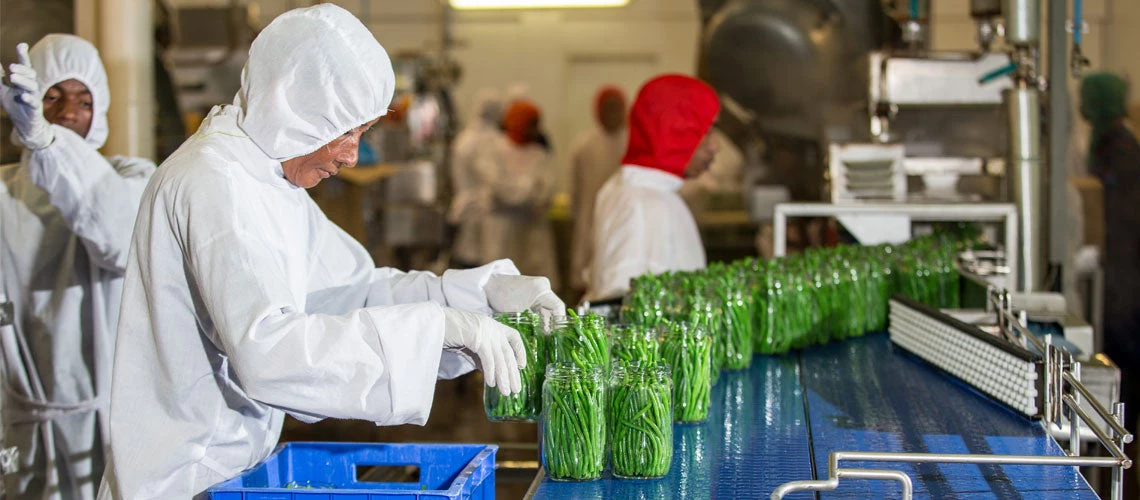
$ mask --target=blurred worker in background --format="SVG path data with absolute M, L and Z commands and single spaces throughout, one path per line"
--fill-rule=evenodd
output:
M 626 131 L 626 99 L 624 93 L 616 86 L 605 86 L 598 91 L 594 103 L 594 110 L 598 126 L 584 134 L 577 142 L 571 154 L 570 167 L 573 181 L 571 197 L 574 225 L 570 274 L 569 278 L 571 286 L 578 297 L 585 293 L 587 278 L 586 271 L 589 267 L 593 246 L 592 234 L 594 206 L 597 195 L 602 186 L 620 167 L 628 139 Z
M 491 89 L 482 89 L 476 93 L 474 105 L 465 127 L 455 138 L 452 146 L 450 172 L 453 189 L 453 198 L 448 214 L 448 221 L 457 227 L 451 258 L 452 267 L 465 268 L 475 267 L 490 262 L 480 254 L 481 221 L 489 212 L 490 195 L 487 189 L 479 183 L 475 165 L 480 149 L 500 142 L 503 134 L 500 130 L 503 112 L 503 104 L 497 93 Z
M 541 117 L 540 109 L 532 101 L 515 101 L 508 106 L 503 119 L 505 135 L 487 148 L 482 148 L 476 165 L 481 184 L 490 193 L 491 211 L 482 223 L 482 258 L 487 259 L 506 258 L 512 260 L 523 274 L 549 277 L 554 289 L 558 289 L 557 266 L 552 228 L 547 215 L 554 192 L 556 177 L 549 152 L 536 142 L 539 134 Z
M 19 472 L 4 479 L 9 498 L 94 498 L 103 473 L 108 430 L 107 413 L 114 340 L 131 232 L 142 193 L 155 168 L 149 160 L 117 156 L 105 158 L 99 152 L 108 135 L 107 113 L 110 95 L 105 71 L 95 46 L 73 35 L 52 34 L 43 38 L 29 51 L 26 44 L 19 44 L 19 63 L 11 65 L 10 84 L 0 88 L 0 101 L 16 127 L 13 139 L 25 148 L 19 164 L 0 167 L 0 280 L 3 295 L 13 305 L 14 324 L 0 327 L 5 383 L 3 411 L 5 445 L 19 448 Z
M 609 179 L 598 194 L 594 217 L 594 249 L 586 300 L 593 301 L 615 299 L 628 293 L 630 279 L 646 273 L 660 273 L 665 271 L 703 269 L 707 263 L 700 235 L 692 214 L 678 192 L 687 177 L 695 178 L 708 169 L 716 155 L 716 144 L 709 133 L 720 109 L 717 94 L 706 84 L 689 76 L 665 75 L 652 79 L 642 87 L 631 109 L 629 120 L 629 142 L 620 170 Z
M 1125 121 L 1127 115 L 1128 85 L 1123 79 L 1111 73 L 1095 73 L 1084 77 L 1080 89 L 1080 112 L 1092 127 L 1089 143 L 1088 171 L 1101 180 L 1104 190 L 1105 244 L 1103 264 L 1105 278 L 1103 322 L 1104 330 L 1104 351 L 1122 370 L 1122 399 L 1126 403 L 1127 427 L 1135 434 L 1137 430 L 1137 412 L 1140 408 L 1140 210 L 1136 207 L 1140 196 L 1140 145 Z
M 517 394 L 525 351 L 518 333 L 490 318 L 490 312 L 532 309 L 548 316 L 565 309 L 544 278 L 522 277 L 508 260 L 478 268 L 435 275 L 376 267 L 364 247 L 327 219 L 305 190 L 355 164 L 361 135 L 388 110 L 396 82 L 388 54 L 361 22 L 344 9 L 328 3 L 286 12 L 267 26 L 252 43 L 240 90 L 232 105 L 215 106 L 196 133 L 164 163 L 143 194 L 126 273 L 111 395 L 111 446 L 100 498 L 143 499 L 189 499 L 263 461 L 276 446 L 286 413 L 310 423 L 326 418 L 369 420 L 383 425 L 424 424 L 430 412 L 437 378 L 452 378 L 479 366 L 488 385 Z

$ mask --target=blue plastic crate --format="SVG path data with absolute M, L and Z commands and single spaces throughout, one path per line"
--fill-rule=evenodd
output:
M 208 494 L 211 500 L 324 500 L 455 499 L 495 500 L 495 457 L 498 447 L 493 445 L 435 444 L 296 443 L 280 445 L 265 461 L 238 477 L 210 488 Z M 362 466 L 401 466 L 406 465 L 419 466 L 419 483 L 382 483 L 357 481 L 356 468 Z

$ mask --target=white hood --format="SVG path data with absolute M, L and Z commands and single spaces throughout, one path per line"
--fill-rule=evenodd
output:
M 61 82 L 71 79 L 77 80 L 84 84 L 92 94 L 93 104 L 93 113 L 92 122 L 85 141 L 97 149 L 103 147 L 108 135 L 107 112 L 109 108 L 110 95 L 106 74 L 97 49 L 89 42 L 77 36 L 66 34 L 49 34 L 36 43 L 29 51 L 31 65 L 36 72 L 40 91 L 37 98 L 41 99 L 49 88 Z
M 395 76 L 387 53 L 365 26 L 347 11 L 333 4 L 321 4 L 312 7 L 290 11 L 278 17 L 263 30 L 252 43 L 248 61 L 243 71 L 241 87 L 233 103 L 243 111 L 238 124 L 260 149 L 273 159 L 281 161 L 311 153 L 349 130 L 386 114 L 394 92 Z

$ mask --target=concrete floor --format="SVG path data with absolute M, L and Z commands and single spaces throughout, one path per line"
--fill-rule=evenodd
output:
M 482 376 L 476 372 L 455 380 L 438 382 L 431 414 L 425 426 L 406 425 L 383 427 L 365 421 L 329 420 L 309 425 L 289 418 L 285 423 L 280 442 L 298 441 L 481 443 L 499 445 L 500 449 L 496 459 L 496 499 L 518 499 L 524 496 L 537 470 L 537 425 L 522 423 L 494 423 L 487 420 L 483 407 Z

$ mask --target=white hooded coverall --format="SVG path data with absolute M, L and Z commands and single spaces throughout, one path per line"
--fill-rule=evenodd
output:
M 448 214 L 449 223 L 459 225 L 453 247 L 453 260 L 470 265 L 486 264 L 490 259 L 481 254 L 481 222 L 490 210 L 490 191 L 480 183 L 474 166 L 482 148 L 495 144 L 503 135 L 500 129 L 500 121 L 502 113 L 502 102 L 493 90 L 483 89 L 477 93 L 468 124 L 456 137 L 452 145 L 451 173 L 454 195 Z
M 233 105 L 214 107 L 196 134 L 164 163 L 145 192 L 135 230 L 125 282 L 112 399 L 110 459 L 100 498 L 139 499 L 189 499 L 263 461 L 276 445 L 285 413 L 310 423 L 325 418 L 370 420 L 384 425 L 426 422 L 437 377 L 454 377 L 473 369 L 470 359 L 444 350 L 444 306 L 490 312 L 482 287 L 492 274 L 518 274 L 510 262 L 499 261 L 477 269 L 435 275 L 376 268 L 365 249 L 325 217 L 305 191 L 284 179 L 281 161 L 313 152 L 341 134 L 385 114 L 393 93 L 394 77 L 388 56 L 370 32 L 348 12 L 330 3 L 287 12 L 270 23 L 253 42 L 241 87 Z
M 3 407 L 5 445 L 19 448 L 20 472 L 6 478 L 6 493 L 11 498 L 94 498 L 103 473 L 111 367 L 121 287 L 133 225 L 142 192 L 154 170 L 154 163 L 138 158 L 104 157 L 98 151 L 108 135 L 106 113 L 110 103 L 107 79 L 97 51 L 90 43 L 71 35 L 47 35 L 30 50 L 31 67 L 36 70 L 41 99 L 48 88 L 71 78 L 83 83 L 92 94 L 92 124 L 85 138 L 61 126 L 51 125 L 54 140 L 44 149 L 25 150 L 19 164 L 0 167 L 0 282 L 3 294 L 14 304 L 15 324 L 0 329 L 0 350 L 3 354 L 5 391 Z

